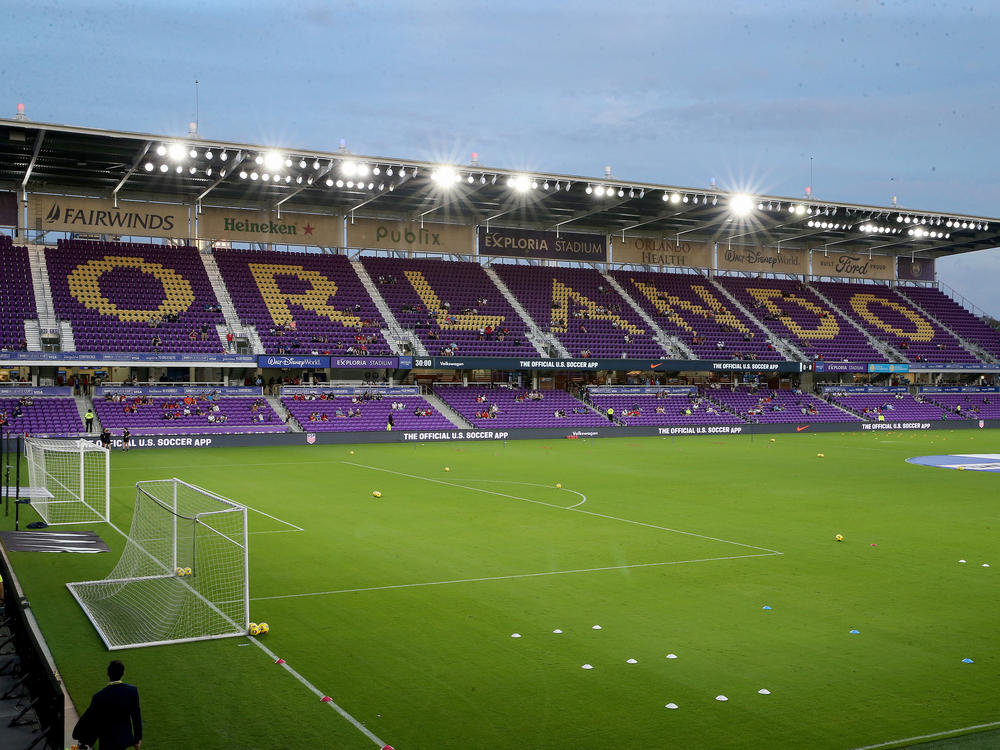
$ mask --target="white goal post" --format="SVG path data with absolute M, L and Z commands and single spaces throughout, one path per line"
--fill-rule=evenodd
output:
M 120 560 L 104 580 L 68 583 L 67 587 L 88 616 L 109 650 L 246 635 L 249 624 L 248 537 L 247 508 L 212 492 L 175 478 L 138 482 L 132 522 Z
M 83 439 L 55 439 L 26 437 L 24 443 L 29 477 L 30 503 L 44 522 L 50 525 L 103 522 L 110 519 L 110 451 L 101 446 Z

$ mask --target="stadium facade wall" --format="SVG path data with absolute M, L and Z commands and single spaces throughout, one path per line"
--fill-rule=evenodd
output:
M 1000 419 L 986 420 L 923 421 L 868 423 L 816 423 L 673 426 L 514 429 L 504 430 L 467 429 L 415 431 L 324 433 L 311 433 L 133 436 L 131 447 L 140 449 L 187 447 L 195 448 L 311 445 L 440 442 L 476 440 L 580 439 L 626 437 L 680 437 L 706 435 L 768 435 L 794 433 L 869 432 L 947 429 L 979 430 L 1000 428 Z M 121 448 L 121 438 L 112 439 L 112 448 Z

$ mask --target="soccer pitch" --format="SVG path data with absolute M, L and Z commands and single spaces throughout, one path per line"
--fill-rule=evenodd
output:
M 910 465 L 906 457 L 952 453 L 1000 453 L 1000 432 L 960 431 L 665 438 L 137 451 L 112 456 L 112 521 L 127 533 L 137 481 L 175 476 L 249 506 L 251 619 L 270 623 L 269 635 L 118 651 L 143 698 L 146 748 L 372 748 L 379 740 L 398 748 L 814 748 L 897 747 L 893 741 L 1000 728 L 1000 662 L 996 642 L 1000 565 L 998 475 Z M 78 710 L 85 708 L 111 656 L 63 584 L 105 576 L 117 560 L 123 537 L 99 524 L 112 555 L 10 553 L 13 563 Z

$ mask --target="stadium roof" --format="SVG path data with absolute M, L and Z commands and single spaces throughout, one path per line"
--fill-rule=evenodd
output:
M 194 204 L 347 215 L 376 218 L 657 237 L 680 241 L 715 241 L 723 244 L 881 252 L 939 257 L 1000 246 L 1000 218 L 776 196 L 744 196 L 723 190 L 541 172 L 525 173 L 475 164 L 449 165 L 391 157 L 283 148 L 204 139 L 196 135 L 177 137 L 0 119 L 0 190 L 59 193 Z

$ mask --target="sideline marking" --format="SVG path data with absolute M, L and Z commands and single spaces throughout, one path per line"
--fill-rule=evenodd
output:
M 339 594 L 443 585 L 462 583 L 479 582 L 569 574 L 664 566 L 715 561 L 742 559 L 777 555 L 782 553 L 762 553 L 708 558 L 599 567 L 594 568 L 551 571 L 438 581 L 389 585 L 358 588 L 257 597 L 253 597 L 250 601 L 275 600 Z
M 531 503 L 556 509 L 567 510 L 612 520 L 705 539 L 762 551 L 776 555 L 784 554 L 779 551 L 762 547 L 672 528 L 577 508 L 571 508 L 533 499 L 521 497 L 476 487 L 471 487 L 438 479 L 411 474 L 374 466 L 366 465 L 349 461 L 340 461 L 342 463 L 359 467 L 426 481 L 499 496 Z
M 948 736 L 963 732 L 1000 727 L 1000 721 L 977 725 L 940 732 L 905 738 L 890 741 L 856 748 L 853 750 L 872 750 L 899 745 L 905 743 Z
M 334 701 L 331 699 L 325 702 L 359 731 L 381 748 L 388 744 L 381 739 Z M 321 699 L 329 696 L 317 688 L 286 662 L 278 664 L 294 677 L 303 685 Z M 256 645 L 277 664 L 280 658 L 257 638 L 249 638 L 250 641 Z

